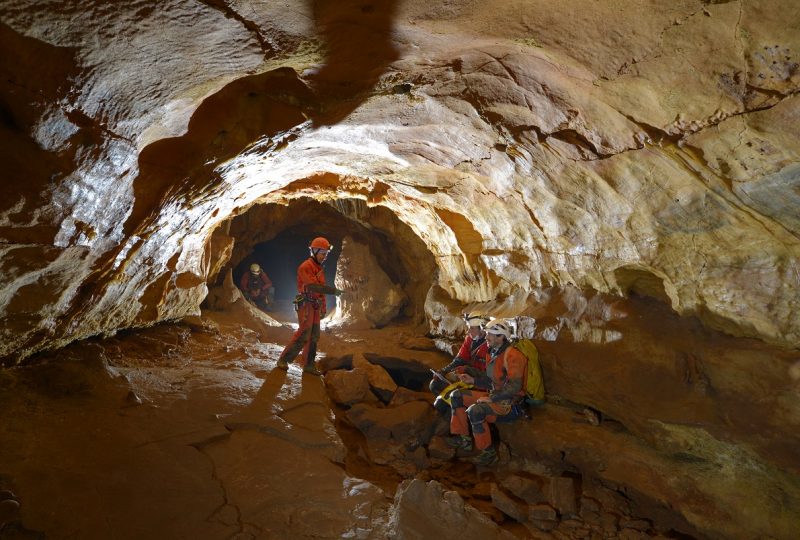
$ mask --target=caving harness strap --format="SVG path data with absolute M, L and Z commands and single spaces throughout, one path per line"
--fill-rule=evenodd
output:
M 296 295 L 293 301 L 295 311 L 299 311 L 305 303 L 310 303 L 314 309 L 320 309 L 320 303 L 319 299 L 313 298 L 310 293 L 300 293 Z

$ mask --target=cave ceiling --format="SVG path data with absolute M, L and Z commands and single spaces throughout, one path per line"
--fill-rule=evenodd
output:
M 437 266 L 433 284 L 454 305 L 491 303 L 500 315 L 515 315 L 528 310 L 538 288 L 569 286 L 624 296 L 632 291 L 659 298 L 679 314 L 698 317 L 707 327 L 789 348 L 800 345 L 800 218 L 800 4 L 793 0 L 765 2 L 484 0 L 478 1 L 198 1 L 72 2 L 5 0 L 0 5 L 0 42 L 7 53 L 0 66 L 0 153 L 5 169 L 0 195 L 0 278 L 1 356 L 8 363 L 79 338 L 196 313 L 211 277 L 206 251 L 212 231 L 256 204 L 351 200 L 390 210 L 426 246 Z M 447 320 L 430 317 L 432 331 L 449 329 Z

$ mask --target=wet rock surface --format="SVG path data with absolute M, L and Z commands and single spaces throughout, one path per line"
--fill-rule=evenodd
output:
M 199 538 L 245 537 L 296 538 L 313 537 L 412 538 L 457 523 L 499 537 L 570 538 L 718 537 L 767 530 L 777 538 L 791 538 L 795 521 L 791 502 L 776 508 L 773 495 L 799 500 L 792 474 L 780 472 L 767 460 L 693 430 L 671 428 L 672 437 L 696 436 L 692 445 L 675 452 L 655 438 L 667 424 L 651 421 L 657 431 L 633 435 L 634 423 L 601 413 L 598 424 L 586 419 L 586 406 L 570 400 L 586 383 L 573 376 L 573 389 L 554 394 L 563 375 L 553 368 L 571 354 L 568 339 L 556 342 L 561 348 L 548 349 L 548 342 L 537 339 L 551 393 L 548 405 L 531 410 L 532 419 L 498 425 L 495 436 L 501 461 L 493 467 L 476 467 L 468 461 L 476 452 L 456 452 L 444 443 L 449 423 L 434 412 L 429 395 L 395 384 L 386 370 L 365 358 L 385 359 L 389 347 L 396 353 L 392 364 L 428 362 L 436 368 L 448 360 L 443 354 L 403 348 L 409 330 L 399 327 L 353 335 L 324 332 L 321 350 L 341 363 L 320 378 L 272 369 L 290 328 L 262 324 L 260 315 L 233 309 L 150 329 L 78 344 L 26 366 L 1 372 L 4 438 L 0 447 L 2 462 L 4 536 L 46 534 L 48 538 L 117 536 L 190 535 Z M 720 475 L 718 470 L 746 462 L 760 470 L 759 475 Z M 358 391 L 345 401 L 340 398 L 342 377 L 356 377 Z M 380 388 L 391 394 L 386 402 L 371 391 L 368 363 Z M 742 523 L 730 510 L 746 500 L 749 523 Z M 132 508 L 140 516 L 136 526 L 124 525 Z M 609 407 L 594 400 L 595 412 Z M 171 486 L 154 494 L 153 485 Z M 712 457 L 702 445 L 721 453 Z
M 406 295 L 400 286 L 392 282 L 379 265 L 367 246 L 356 242 L 350 236 L 342 240 L 342 254 L 337 263 L 336 285 L 345 291 L 340 298 L 337 311 L 331 322 L 332 326 L 339 324 L 348 328 L 359 327 L 371 328 L 384 326 L 396 318 L 407 301 Z
M 4 271 L 0 308 L 3 364 L 80 338 L 194 314 L 230 246 L 218 230 L 259 202 L 285 207 L 279 219 L 263 223 L 273 237 L 290 225 L 293 204 L 304 199 L 332 202 L 336 212 L 381 234 L 412 278 L 402 284 L 413 311 L 436 333 L 454 333 L 462 306 L 479 302 L 500 314 L 519 315 L 548 287 L 572 285 L 605 293 L 648 295 L 723 332 L 796 349 L 799 340 L 796 195 L 798 72 L 797 4 L 791 0 L 752 4 L 689 1 L 674 5 L 583 6 L 580 14 L 549 1 L 452 2 L 434 9 L 426 2 L 384 2 L 366 9 L 351 0 L 326 9 L 318 1 L 289 10 L 254 2 L 171 3 L 110 9 L 103 3 L 64 5 L 17 0 L 3 4 L 2 42 L 20 61 L 3 67 L 5 158 L 13 181 L 3 186 L 2 228 Z
M 0 62 L 0 155 L 5 179 L 0 188 L 0 364 L 14 369 L 0 371 L 0 535 L 13 538 L 401 536 L 420 510 L 402 492 L 391 502 L 399 483 L 463 523 L 477 510 L 501 527 L 486 534 L 567 538 L 607 537 L 797 538 L 800 414 L 798 189 L 800 84 L 798 2 L 600 2 L 580 4 L 539 0 L 335 2 L 283 3 L 232 1 L 133 3 L 11 1 L 0 6 L 0 44 L 12 61 Z M 498 427 L 499 468 L 478 470 L 442 443 L 448 424 L 423 410 L 419 374 L 448 362 L 463 330 L 462 312 L 474 310 L 514 318 L 539 347 L 550 400 L 529 422 Z M 323 233 L 352 252 L 346 275 L 358 313 L 346 333 L 329 328 L 323 336 L 322 380 L 271 371 L 290 330 L 291 314 L 263 313 L 242 299 L 232 275 L 262 242 L 302 242 Z M 311 486 L 300 473 L 311 470 L 321 479 L 311 508 L 282 503 Z M 274 461 L 258 461 L 274 447 Z

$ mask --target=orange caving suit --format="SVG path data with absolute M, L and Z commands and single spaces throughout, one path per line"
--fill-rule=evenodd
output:
M 297 271 L 297 284 L 298 292 L 307 298 L 300 306 L 298 313 L 299 326 L 289 343 L 281 354 L 281 358 L 288 362 L 292 362 L 302 348 L 302 353 L 300 364 L 303 368 L 309 364 L 313 366 L 316 353 L 317 344 L 320 334 L 320 319 L 326 314 L 326 303 L 325 294 L 308 290 L 309 285 L 325 285 L 324 268 L 311 256 L 300 264 Z
M 263 270 L 256 276 L 251 273 L 253 272 L 245 272 L 240 279 L 240 288 L 247 297 L 254 299 L 260 299 L 265 300 L 268 296 L 269 288 L 273 286 L 273 284 L 268 276 Z M 258 294 L 254 296 L 250 295 L 251 290 L 255 290 L 258 289 Z M 256 281 L 257 287 L 251 287 L 253 279 Z
M 464 341 L 456 357 L 446 366 L 440 372 L 444 374 L 454 371 L 457 373 L 467 373 L 474 376 L 478 373 L 485 373 L 485 365 L 488 348 L 484 336 L 474 339 L 468 332 Z M 439 395 L 449 384 L 436 378 L 433 378 L 429 384 L 429 388 L 434 395 Z
M 450 430 L 453 435 L 468 435 L 471 424 L 476 448 L 482 450 L 491 446 L 491 436 L 487 422 L 495 422 L 498 417 L 510 413 L 513 404 L 524 398 L 524 380 L 527 361 L 525 356 L 508 342 L 496 351 L 489 350 L 486 359 L 486 378 L 479 378 L 475 381 L 478 388 L 489 388 L 489 391 L 477 389 L 467 390 L 460 389 L 453 392 L 451 398 L 452 413 Z M 477 403 L 478 398 L 487 396 L 491 399 L 491 403 Z

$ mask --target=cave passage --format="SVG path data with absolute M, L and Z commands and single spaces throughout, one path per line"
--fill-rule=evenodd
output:
M 335 284 L 338 264 L 342 255 L 343 241 L 347 238 L 358 244 L 375 258 L 377 265 L 371 272 L 383 272 L 392 284 L 400 287 L 409 299 L 396 318 L 419 320 L 424 319 L 424 300 L 431 283 L 435 265 L 432 255 L 421 240 L 389 209 L 382 207 L 368 207 L 362 200 L 346 199 L 329 202 L 320 202 L 310 198 L 298 198 L 283 204 L 272 203 L 256 205 L 231 220 L 228 233 L 234 242 L 232 253 L 227 265 L 236 285 L 252 263 L 258 263 L 271 279 L 275 288 L 276 304 L 283 310 L 296 295 L 296 273 L 298 265 L 309 256 L 308 245 L 314 237 L 323 236 L 332 243 L 333 249 L 324 265 L 326 281 L 330 286 Z M 328 312 L 332 312 L 339 300 L 334 296 L 328 295 Z M 225 272 L 224 267 L 216 281 L 218 285 Z M 361 258 L 357 253 L 351 253 L 353 258 Z
M 238 284 L 242 275 L 249 270 L 249 266 L 254 263 L 258 263 L 271 279 L 275 288 L 275 300 L 291 301 L 297 293 L 296 286 L 296 274 L 297 268 L 309 255 L 308 245 L 314 237 L 309 237 L 305 227 L 297 226 L 280 232 L 274 239 L 256 244 L 251 253 L 239 262 L 233 269 L 234 282 Z M 334 244 L 334 248 L 329 254 L 324 264 L 325 275 L 327 284 L 333 284 L 335 279 L 337 262 L 341 252 L 340 245 Z M 336 297 L 328 294 L 328 306 L 334 306 Z

